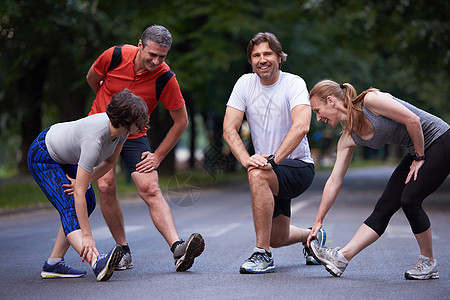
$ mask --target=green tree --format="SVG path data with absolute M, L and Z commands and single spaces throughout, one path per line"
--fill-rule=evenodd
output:
M 76 0 L 72 1 L 54 0 L 32 1 L 17 1 L 5 0 L 0 5 L 1 29 L 0 58 L 0 65 L 2 82 L 0 98 L 1 116 L 1 131 L 2 137 L 19 134 L 21 142 L 19 168 L 21 173 L 26 172 L 26 156 L 29 146 L 40 131 L 43 125 L 47 126 L 54 121 L 69 120 L 75 119 L 86 114 L 85 103 L 89 90 L 85 82 L 84 77 L 89 67 L 89 58 L 94 56 L 94 46 L 98 43 L 97 22 L 101 22 L 102 16 L 97 13 L 95 21 L 91 12 L 96 8 L 87 1 Z M 47 118 L 47 124 L 43 124 L 43 115 Z M 51 111 L 56 111 L 56 116 L 51 117 Z M 18 128 L 18 132 L 11 131 Z
M 245 51 L 249 39 L 258 31 L 270 31 L 277 35 L 289 57 L 282 70 L 297 74 L 304 78 L 310 88 L 320 79 L 331 78 L 339 82 L 350 82 L 360 91 L 374 85 L 442 117 L 446 120 L 450 120 L 449 81 L 449 32 L 450 24 L 447 16 L 450 6 L 449 2 L 342 0 L 213 1 L 195 0 L 138 1 L 134 0 L 112 2 L 103 0 L 40 0 L 3 0 L 0 4 L 0 138 L 1 145 L 0 162 L 9 161 L 15 162 L 15 156 L 21 157 L 20 169 L 25 170 L 24 157 L 31 142 L 42 128 L 56 122 L 74 119 L 86 115 L 94 97 L 85 80 L 87 70 L 100 53 L 110 46 L 123 43 L 136 44 L 143 30 L 151 24 L 163 24 L 173 33 L 174 43 L 167 60 L 177 75 L 190 114 L 191 130 L 191 148 L 196 147 L 195 114 L 201 114 L 205 119 L 209 138 L 218 149 L 222 148 L 221 129 L 225 105 L 234 84 L 243 73 L 251 72 Z M 152 127 L 159 130 L 149 132 L 153 147 L 166 135 L 163 126 L 169 126 L 164 110 L 158 109 L 154 115 Z M 322 129 L 313 121 L 311 133 Z

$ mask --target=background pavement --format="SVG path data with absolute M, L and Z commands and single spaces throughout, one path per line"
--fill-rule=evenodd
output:
M 181 183 L 182 187 L 165 195 L 172 208 L 180 236 L 185 239 L 193 232 L 199 232 L 205 237 L 206 245 L 205 252 L 197 258 L 193 267 L 187 272 L 175 273 L 172 255 L 167 244 L 154 227 L 145 204 L 135 196 L 122 200 L 128 242 L 132 251 L 134 268 L 126 271 L 117 271 L 108 282 L 97 282 L 88 264 L 82 263 L 74 250 L 69 249 L 65 259 L 69 265 L 89 271 L 85 278 L 69 279 L 40 279 L 40 271 L 52 248 L 59 224 L 59 217 L 54 209 L 42 209 L 31 212 L 0 216 L 0 256 L 2 260 L 0 271 L 0 299 L 92 299 L 96 298 L 173 299 L 219 299 L 246 298 L 323 299 L 450 299 L 450 252 L 448 248 L 450 240 L 450 178 L 445 182 L 438 192 L 426 199 L 424 206 L 432 222 L 435 256 L 438 261 L 440 280 L 410 281 L 404 279 L 404 272 L 416 263 L 419 252 L 417 244 L 402 211 L 394 215 L 386 232 L 379 240 L 355 257 L 340 278 L 334 278 L 321 266 L 306 266 L 302 251 L 302 245 L 298 244 L 273 250 L 277 271 L 271 274 L 253 275 L 239 275 L 239 267 L 251 254 L 255 240 L 248 183 L 240 181 L 210 188 L 199 187 L 193 178 Z M 341 193 L 324 221 L 328 247 L 344 246 L 371 212 L 384 187 L 392 167 L 350 170 L 346 177 Z M 302 227 L 312 226 L 321 198 L 321 192 L 329 172 L 318 173 L 309 191 L 292 201 L 292 224 Z M 98 205 L 90 219 L 99 252 L 108 252 L 114 244 Z

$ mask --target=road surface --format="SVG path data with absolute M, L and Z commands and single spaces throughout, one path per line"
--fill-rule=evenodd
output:
M 74 267 L 89 271 L 85 278 L 69 279 L 40 279 L 40 271 L 52 248 L 59 223 L 58 215 L 53 208 L 36 210 L 30 212 L 0 216 L 0 256 L 2 260 L 0 271 L 0 299 L 232 299 L 449 299 L 450 291 L 450 177 L 438 192 L 425 201 L 425 207 L 432 222 L 435 256 L 438 261 L 440 279 L 427 281 L 409 281 L 404 279 L 404 272 L 416 263 L 418 256 L 418 247 L 403 213 L 399 211 L 393 218 L 385 234 L 375 243 L 355 257 L 340 278 L 334 278 L 321 266 L 307 266 L 299 244 L 273 250 L 277 271 L 271 274 L 253 275 L 239 275 L 239 267 L 250 255 L 255 243 L 255 239 L 248 186 L 246 182 L 234 182 L 213 187 L 201 188 L 193 178 L 181 184 L 183 188 L 164 194 L 171 206 L 180 236 L 185 239 L 193 232 L 199 232 L 204 236 L 206 243 L 205 251 L 188 272 L 178 273 L 174 271 L 173 259 L 168 246 L 154 227 L 145 204 L 134 195 L 121 200 L 124 213 L 128 241 L 131 248 L 135 267 L 131 270 L 115 272 L 109 282 L 96 282 L 95 277 L 88 264 L 81 262 L 76 252 L 70 248 L 64 260 Z M 332 247 L 345 245 L 370 213 L 392 169 L 387 166 L 382 168 L 350 170 L 338 199 L 325 220 L 324 225 L 328 235 L 327 246 Z M 311 226 L 318 208 L 324 183 L 329 173 L 317 173 L 314 183 L 306 193 L 292 201 L 292 223 L 301 227 Z M 98 250 L 106 252 L 115 244 L 97 207 L 90 219 Z

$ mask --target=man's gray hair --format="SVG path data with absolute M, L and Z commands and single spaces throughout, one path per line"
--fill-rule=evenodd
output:
M 142 33 L 141 40 L 144 46 L 144 47 L 149 45 L 150 41 L 151 41 L 162 47 L 171 47 L 172 41 L 172 37 L 170 33 L 164 26 L 158 25 L 153 25 L 149 27 Z

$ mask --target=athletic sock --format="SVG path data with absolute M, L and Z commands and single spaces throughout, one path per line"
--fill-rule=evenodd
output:
M 265 254 L 267 254 L 271 259 L 272 255 L 271 252 L 268 251 L 263 248 L 257 247 L 256 248 L 261 250 L 261 253 L 263 250 Z
M 344 256 L 341 251 L 340 249 L 337 253 L 339 258 L 340 259 L 345 262 L 348 263 L 348 261 Z
M 52 265 L 54 265 L 62 261 L 62 258 L 50 258 L 47 260 L 47 264 Z
M 124 245 L 121 245 L 124 253 L 130 253 L 130 249 L 128 244 Z
M 179 240 L 179 241 L 174 242 L 170 249 L 173 254 L 175 250 L 175 249 L 179 244 L 183 243 L 183 240 Z

